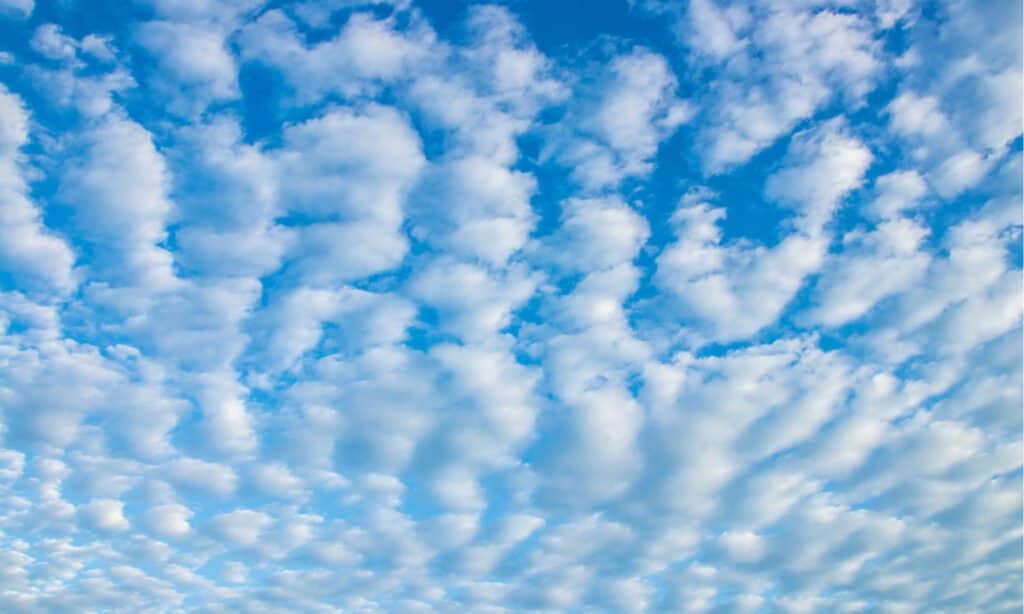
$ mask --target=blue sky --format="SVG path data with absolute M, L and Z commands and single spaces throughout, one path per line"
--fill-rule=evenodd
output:
M 1019 2 L 880 0 L 660 0 L 475 3 L 458 0 L 0 0 L 0 610 L 7 612 L 1019 612 L 1022 606 L 1022 20 Z

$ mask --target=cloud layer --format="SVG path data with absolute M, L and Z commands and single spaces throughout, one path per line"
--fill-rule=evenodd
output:
M 569 24 L 546 2 L 467 5 L 431 2 L 135 0 L 129 4 L 0 0 L 0 454 L 0 610 L 7 612 L 1019 612 L 1022 605 L 1021 8 L 1014 2 L 640 0 L 601 3 Z

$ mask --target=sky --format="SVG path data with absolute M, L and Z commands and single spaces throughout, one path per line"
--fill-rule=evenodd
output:
M 1022 597 L 1022 8 L 1017 0 L 515 0 L 494 4 L 448 0 L 0 0 L 0 612 L 265 613 L 396 612 L 1020 613 Z

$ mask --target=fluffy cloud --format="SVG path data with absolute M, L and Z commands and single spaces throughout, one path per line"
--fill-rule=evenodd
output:
M 186 507 L 179 504 L 168 504 L 153 507 L 146 511 L 143 517 L 149 528 L 158 535 L 168 537 L 180 537 L 188 534 L 191 529 L 188 519 L 194 514 Z
M 684 197 L 672 219 L 677 225 L 677 241 L 669 245 L 658 257 L 657 276 L 663 286 L 677 297 L 687 313 L 707 323 L 712 338 L 731 340 L 752 335 L 777 319 L 802 286 L 806 278 L 823 266 L 829 238 L 824 230 L 845 196 L 859 186 L 872 156 L 862 143 L 847 135 L 842 125 L 833 120 L 813 132 L 803 132 L 796 135 L 788 153 L 789 164 L 767 178 L 766 197 L 796 210 L 791 225 L 795 229 L 770 248 L 741 240 L 724 246 L 720 224 L 728 210 L 703 202 L 708 194 L 698 190 Z
M 119 501 L 110 499 L 95 499 L 80 507 L 80 511 L 86 523 L 100 531 L 119 532 L 129 529 L 130 525 L 123 513 L 123 503 Z
M 0 11 L 16 18 L 26 18 L 31 15 L 34 9 L 34 0 L 3 0 L 0 4 Z
M 123 12 L 99 3 L 0 2 L 5 37 L 0 66 L 0 611 L 703 612 L 1019 611 L 1021 606 L 1021 256 L 1020 6 L 997 2 L 644 0 L 597 24 L 542 1 L 451 7 L 412 1 L 141 0 Z
M 263 513 L 250 510 L 240 510 L 218 515 L 211 520 L 211 529 L 217 537 L 235 546 L 251 546 L 256 544 L 265 528 L 272 524 L 273 518 Z
M 576 108 L 569 110 L 579 133 L 575 138 L 559 135 L 552 147 L 565 165 L 570 167 L 573 178 L 586 189 L 595 190 L 615 186 L 627 177 L 646 176 L 652 169 L 652 161 L 661 142 L 671 136 L 677 127 L 693 115 L 692 107 L 676 96 L 677 82 L 665 58 L 640 47 L 629 53 L 612 58 L 600 77 L 598 86 L 582 85 Z
M 431 30 L 417 20 L 405 31 L 398 30 L 394 19 L 377 20 L 369 13 L 357 13 L 330 39 L 307 46 L 298 24 L 283 11 L 274 9 L 264 13 L 241 31 L 242 56 L 282 69 L 300 100 L 309 101 L 328 93 L 351 95 L 374 90 L 396 81 L 409 78 L 420 64 L 428 61 L 433 39 Z
M 171 254 L 159 245 L 166 237 L 166 225 L 173 206 L 167 196 L 167 175 L 165 162 L 154 146 L 150 133 L 136 122 L 114 113 L 94 128 L 82 134 L 78 154 L 69 160 L 61 176 L 61 199 L 72 208 L 76 228 L 84 240 L 104 247 L 92 265 L 97 269 L 95 279 L 118 285 L 166 286 L 174 283 Z
M 200 111 L 207 103 L 232 99 L 238 94 L 235 59 L 227 48 L 224 33 L 200 25 L 156 20 L 142 24 L 137 35 L 140 42 L 156 59 L 159 78 L 154 80 L 153 88 L 157 93 L 164 91 L 171 100 L 172 108 L 185 113 Z
M 700 136 L 704 169 L 713 174 L 743 163 L 839 96 L 855 107 L 874 86 L 883 62 L 867 15 L 840 10 L 842 3 L 814 2 L 786 4 L 702 1 L 690 2 L 684 11 L 679 4 L 654 2 L 640 3 L 657 12 L 672 15 L 682 41 L 695 52 L 694 62 L 722 75 L 705 83 L 701 117 L 707 125 Z
M 424 163 L 418 136 L 412 131 L 407 120 L 392 108 L 374 105 L 361 112 L 344 109 L 333 110 L 320 117 L 286 128 L 285 147 L 280 153 L 279 164 L 283 177 L 281 198 L 295 215 L 309 221 L 301 225 L 291 269 L 308 283 L 324 284 L 347 279 L 357 279 L 395 267 L 400 263 L 408 248 L 406 237 L 400 231 L 404 217 L 402 200 Z M 336 147 L 338 142 L 349 143 L 345 148 Z M 329 260 L 332 266 L 321 266 Z
M 4 270 L 18 277 L 23 288 L 44 289 L 48 286 L 58 291 L 68 291 L 74 283 L 71 270 L 75 257 L 67 244 L 44 226 L 39 209 L 30 200 L 21 149 L 28 141 L 29 118 L 21 100 L 3 87 L 0 92 L 0 182 L 3 204 L 0 208 L 0 261 Z

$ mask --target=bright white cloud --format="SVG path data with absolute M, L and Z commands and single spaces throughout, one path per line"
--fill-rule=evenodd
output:
M 240 510 L 215 516 L 211 522 L 211 529 L 217 537 L 234 546 L 253 546 L 258 542 L 264 529 L 273 523 L 273 519 L 266 514 L 249 510 Z
M 188 534 L 191 530 L 189 520 L 193 514 L 187 507 L 179 504 L 168 504 L 153 507 L 146 511 L 143 517 L 149 528 L 155 533 L 160 536 L 174 538 L 181 537 Z
M 404 117 L 394 109 L 374 105 L 359 113 L 344 109 L 333 110 L 322 116 L 287 128 L 285 135 L 287 146 L 280 154 L 281 197 L 291 211 L 311 220 L 299 227 L 291 267 L 295 274 L 313 284 L 329 284 L 340 280 L 359 278 L 397 267 L 408 249 L 407 238 L 399 231 L 404 218 L 403 199 L 424 163 L 418 137 Z M 345 148 L 336 147 L 339 142 L 349 143 Z M 322 266 L 329 260 L 332 266 Z
M 130 525 L 123 512 L 123 502 L 110 499 L 95 499 L 81 507 L 80 512 L 83 516 L 87 524 L 100 531 L 111 532 L 121 532 L 129 529 Z
M 158 75 L 153 86 L 157 89 L 169 86 L 172 80 L 176 80 L 178 89 L 169 89 L 168 94 L 172 96 L 172 108 L 185 113 L 201 111 L 205 103 L 227 100 L 238 95 L 235 59 L 227 48 L 224 33 L 193 24 L 162 21 L 151 21 L 142 25 L 137 35 L 140 42 L 156 59 Z
M 173 283 L 172 254 L 158 245 L 167 237 L 165 227 L 173 206 L 167 197 L 167 178 L 165 162 L 154 146 L 150 134 L 140 125 L 124 117 L 113 114 L 82 136 L 81 155 L 72 159 L 63 173 L 61 183 L 61 198 L 73 209 L 76 226 L 86 240 L 103 247 L 106 257 L 96 259 L 97 279 L 116 285 L 166 286 Z
M 300 99 L 308 101 L 327 93 L 350 95 L 373 90 L 397 80 L 408 78 L 419 65 L 429 61 L 433 34 L 416 21 L 408 31 L 397 31 L 393 20 L 378 20 L 365 13 L 356 13 L 333 38 L 307 46 L 297 24 L 281 10 L 273 9 L 264 13 L 241 31 L 242 56 L 281 68 Z
M 711 337 L 731 340 L 752 335 L 777 319 L 780 313 L 798 292 L 808 276 L 817 272 L 824 263 L 828 242 L 824 229 L 847 194 L 859 186 L 872 156 L 863 144 L 846 134 L 843 126 L 833 120 L 814 132 L 797 134 L 788 154 L 789 164 L 769 177 L 766 183 L 766 196 L 797 212 L 791 226 L 796 229 L 771 248 L 739 241 L 723 246 L 720 224 L 727 210 L 702 202 L 707 195 L 698 191 L 686 196 L 672 218 L 677 226 L 677 239 L 659 255 L 657 275 L 664 288 L 676 295 L 687 312 L 709 324 Z
M 0 89 L 0 196 L 3 203 L 0 207 L 0 262 L 5 270 L 17 275 L 27 289 L 39 289 L 40 282 L 59 291 L 69 290 L 74 284 L 72 269 L 74 255 L 66 243 L 47 229 L 42 222 L 40 212 L 30 199 L 21 149 L 28 141 L 29 118 L 20 99 L 5 89 Z
M 797 3 L 785 4 L 705 1 L 691 2 L 685 11 L 682 4 L 653 2 L 644 3 L 656 12 L 668 13 L 677 20 L 677 32 L 696 53 L 696 62 L 722 74 L 704 85 L 704 129 L 700 137 L 705 171 L 717 173 L 745 162 L 838 97 L 854 106 L 873 88 L 882 64 L 878 44 L 873 38 L 870 20 L 867 16 L 842 10 L 827 3 Z
M 612 59 L 599 77 L 599 85 L 582 84 L 576 109 L 569 111 L 579 133 L 573 136 L 557 134 L 557 140 L 549 146 L 570 170 L 573 178 L 589 191 L 615 186 L 627 177 L 645 176 L 653 169 L 652 162 L 661 142 L 671 137 L 679 125 L 690 119 L 693 114 L 692 106 L 676 96 L 677 82 L 667 61 L 661 56 L 639 47 Z

